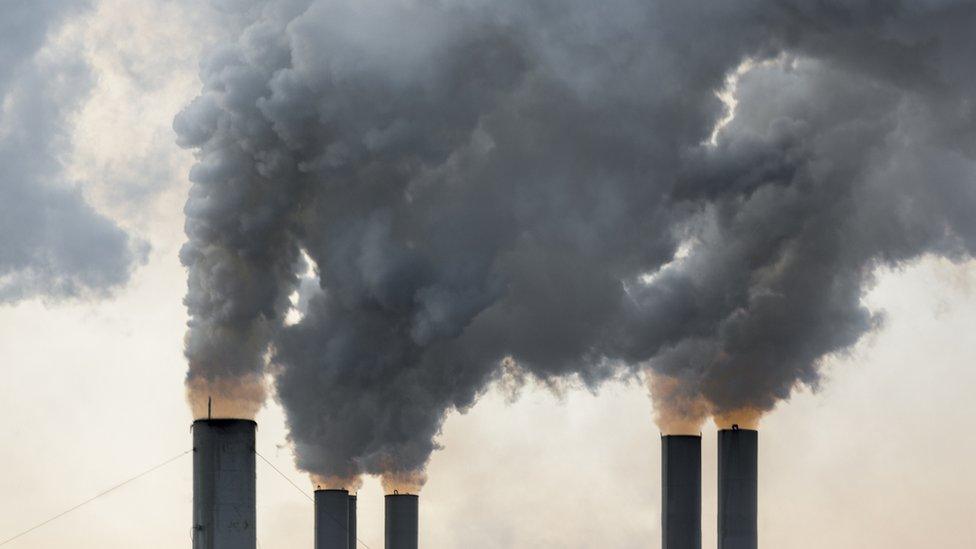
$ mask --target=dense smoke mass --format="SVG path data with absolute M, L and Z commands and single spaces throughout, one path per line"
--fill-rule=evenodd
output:
M 74 52 L 64 52 L 54 40 L 65 21 L 87 10 L 89 2 L 78 0 L 43 0 L 4 6 L 0 30 L 0 100 L 0 248 L 0 306 L 30 298 L 53 299 L 103 297 L 127 283 L 133 269 L 145 259 L 148 245 L 129 235 L 112 220 L 96 211 L 83 195 L 80 183 L 66 175 L 64 156 L 72 148 L 68 120 L 82 105 L 93 79 L 86 63 Z
M 884 319 L 860 304 L 878 266 L 903 264 L 926 254 L 968 258 L 976 245 L 976 109 L 970 61 L 976 51 L 976 6 L 969 2 L 778 1 L 774 2 L 563 1 L 279 0 L 241 12 L 248 19 L 237 41 L 214 49 L 202 64 L 203 92 L 174 121 L 182 145 L 197 150 L 182 259 L 189 269 L 188 387 L 196 404 L 212 393 L 253 412 L 263 400 L 263 375 L 271 372 L 301 467 L 321 479 L 352 479 L 362 474 L 384 474 L 391 486 L 419 487 L 446 410 L 466 410 L 506 367 L 547 382 L 574 378 L 594 387 L 609 378 L 649 368 L 662 430 L 686 431 L 713 415 L 722 422 L 752 421 L 802 384 L 817 385 L 821 360 L 849 348 Z M 303 318 L 286 323 L 290 295 L 298 289 L 308 256 L 318 285 L 302 291 Z

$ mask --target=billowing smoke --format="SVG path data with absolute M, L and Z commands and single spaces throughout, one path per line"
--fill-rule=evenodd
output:
M 80 183 L 66 175 L 64 159 L 72 144 L 68 121 L 86 99 L 94 77 L 80 55 L 57 44 L 56 37 L 64 22 L 88 8 L 88 2 L 77 0 L 43 0 L 4 6 L 0 25 L 0 121 L 0 305 L 36 297 L 48 300 L 101 297 L 126 284 L 134 268 L 146 259 L 147 244 L 127 234 L 114 221 L 96 211 L 83 196 Z
M 199 150 L 187 212 L 190 328 L 187 338 L 191 399 L 201 403 L 211 392 L 259 408 L 266 371 L 272 374 L 302 469 L 335 483 L 366 473 L 384 475 L 389 488 L 418 489 L 446 410 L 469 408 L 503 369 L 545 381 L 575 378 L 593 387 L 609 378 L 650 369 L 663 431 L 687 430 L 712 414 L 722 421 L 752 421 L 802 384 L 817 385 L 821 360 L 848 349 L 883 320 L 860 304 L 878 266 L 903 264 L 927 253 L 966 258 L 976 247 L 976 130 L 973 101 L 976 6 L 968 2 L 777 1 L 574 1 L 278 0 L 245 14 L 251 18 L 236 42 L 215 49 L 203 63 L 204 92 L 175 119 L 181 144 Z M 319 286 L 303 296 L 304 316 L 296 323 L 284 321 L 305 261 L 309 256 Z

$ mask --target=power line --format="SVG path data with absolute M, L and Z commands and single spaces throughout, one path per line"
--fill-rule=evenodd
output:
M 314 503 L 314 499 L 304 490 L 300 487 L 281 471 L 270 461 L 261 454 L 255 450 L 255 454 L 259 457 L 284 479 L 304 496 Z M 330 514 L 326 515 L 348 533 L 348 526 L 344 525 L 340 521 Z M 357 537 L 356 541 L 367 549 L 370 549 L 367 544 Z
M 107 489 L 21 532 L 0 542 L 0 546 L 4 546 L 75 511 L 88 504 L 154 472 L 174 462 L 193 451 L 190 449 L 179 454 Z M 306 491 L 301 488 L 270 461 L 261 454 L 255 450 L 255 454 L 259 457 L 279 475 L 284 479 L 304 496 L 314 503 L 314 499 Z M 341 527 L 348 531 L 347 527 L 334 517 L 327 515 Z M 371 549 L 366 543 L 357 538 L 357 542 L 367 549 Z
M 21 532 L 12 537 L 0 542 L 0 546 L 4 546 L 58 519 L 102 497 L 169 464 L 192 452 L 192 449 L 184 452 L 146 470 L 141 473 L 109 488 L 86 500 L 56 515 Z
M 266 458 L 259 452 L 255 451 L 256 455 L 259 457 L 267 464 L 284 479 L 290 484 L 304 496 L 308 499 L 314 503 L 314 499 L 310 496 L 301 488 L 287 476 L 282 472 L 271 462 Z

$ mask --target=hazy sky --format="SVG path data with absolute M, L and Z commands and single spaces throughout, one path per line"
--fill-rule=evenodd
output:
M 0 261 L 23 261 L 33 285 L 0 276 L 0 357 L 6 382 L 0 385 L 0 541 L 149 467 L 190 449 L 190 414 L 183 395 L 186 271 L 179 262 L 191 153 L 176 147 L 172 119 L 200 90 L 198 71 L 202 50 L 228 32 L 211 10 L 194 1 L 98 0 L 90 2 L 14 2 L 0 25 L 0 96 L 4 97 L 0 133 L 2 199 L 49 204 L 48 217 L 32 215 L 0 236 Z M 830 358 L 825 379 L 816 393 L 804 388 L 763 420 L 760 442 L 760 541 L 769 548 L 970 548 L 976 546 L 972 518 L 976 503 L 976 438 L 971 434 L 976 384 L 976 262 L 926 257 L 898 270 L 879 269 L 875 286 L 862 300 L 871 311 L 885 313 L 885 323 L 847 354 Z M 421 545 L 428 548 L 657 547 L 660 542 L 660 446 L 645 386 L 635 380 L 608 383 L 596 395 L 579 387 L 558 395 L 530 384 L 513 402 L 503 388 L 493 388 L 466 414 L 451 413 L 444 426 L 421 498 Z M 168 548 L 190 544 L 191 462 L 188 456 L 8 545 L 12 548 Z M 263 549 L 312 546 L 310 502 L 258 460 L 258 540 Z M 294 467 L 281 408 L 273 402 L 259 413 L 258 451 L 303 487 L 309 484 Z M 359 534 L 368 547 L 382 548 L 382 489 L 371 477 L 359 494 Z M 703 437 L 703 546 L 715 545 L 715 436 L 710 424 Z M 100 268 L 55 244 L 75 239 L 101 254 Z M 58 168 L 46 171 L 15 161 L 21 149 Z M 17 241 L 53 252 L 27 259 Z M 14 63 L 20 46 L 36 49 L 27 65 Z M 23 105 L 30 132 L 12 116 L 12 105 Z M 32 186 L 65 190 L 56 196 L 33 193 Z M 13 201 L 0 208 L 0 212 L 12 217 Z M 62 266 L 77 276 L 56 276 Z M 77 226 L 98 228 L 79 235 Z

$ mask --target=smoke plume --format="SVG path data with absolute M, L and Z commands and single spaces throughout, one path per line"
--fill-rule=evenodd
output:
M 301 467 L 322 478 L 353 479 L 362 474 L 384 474 L 389 483 L 418 489 L 446 411 L 469 408 L 506 365 L 544 381 L 575 377 L 591 386 L 623 373 L 653 370 L 662 430 L 685 430 L 713 414 L 723 423 L 752 421 L 801 385 L 817 385 L 822 359 L 847 350 L 883 320 L 860 304 L 878 266 L 902 264 L 928 254 L 968 258 L 976 245 L 976 129 L 973 104 L 976 7 L 968 2 L 799 1 L 575 1 L 279 0 L 251 10 L 239 38 L 212 51 L 202 65 L 203 93 L 174 121 L 181 143 L 198 153 L 187 211 L 190 328 L 187 337 L 190 391 L 199 397 L 222 384 L 256 386 L 271 372 Z M 312 262 L 318 288 L 303 296 L 304 314 L 298 322 L 284 322 L 305 253 Z M 253 409 L 260 405 L 261 391 L 245 392 Z
M 88 2 L 77 0 L 43 0 L 4 6 L 0 24 L 0 122 L 0 305 L 38 297 L 48 300 L 103 297 L 127 283 L 135 267 L 145 261 L 149 245 L 128 234 L 113 221 L 96 211 L 81 193 L 81 184 L 67 176 L 64 159 L 71 146 L 69 120 L 87 98 L 93 77 L 80 52 L 68 51 L 55 40 L 64 22 L 88 9 Z

